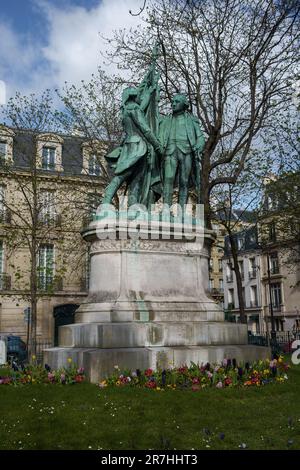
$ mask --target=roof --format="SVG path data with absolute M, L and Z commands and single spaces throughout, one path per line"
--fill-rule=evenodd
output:
M 248 251 L 256 250 L 260 248 L 258 242 L 258 238 L 257 227 L 253 225 L 253 227 L 237 232 L 233 235 L 234 241 L 237 247 L 238 253 L 242 253 Z M 230 256 L 232 251 L 231 252 L 231 247 L 230 243 L 229 236 L 225 236 L 224 253 L 225 256 Z
M 83 163 L 83 159 L 81 146 L 85 139 L 74 136 L 60 136 L 63 137 L 62 152 L 62 165 L 64 170 L 64 174 L 79 175 L 81 174 Z M 19 131 L 15 133 L 13 148 L 13 157 L 15 166 L 19 168 L 28 168 L 30 161 L 30 157 L 36 153 L 36 134 L 29 131 Z M 46 173 L 50 173 L 48 169 Z

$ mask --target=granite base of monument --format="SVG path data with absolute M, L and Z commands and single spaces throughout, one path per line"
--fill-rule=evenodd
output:
M 174 223 L 171 231 L 162 227 L 148 226 L 140 227 L 143 239 L 130 239 L 126 226 L 114 226 L 116 239 L 99 239 L 101 232 L 98 222 L 92 222 L 82 235 L 91 244 L 91 261 L 89 295 L 76 312 L 74 324 L 62 326 L 59 330 L 59 347 L 44 350 L 44 361 L 54 368 L 65 366 L 69 357 L 80 367 L 84 367 L 88 380 L 96 382 L 111 374 L 116 365 L 125 369 L 167 368 L 192 363 L 220 362 L 225 358 L 234 358 L 238 361 L 251 361 L 271 356 L 268 348 L 248 345 L 247 325 L 224 322 L 224 312 L 208 295 L 208 263 L 210 246 L 214 239 L 212 231 L 204 230 L 203 236 L 192 238 L 191 233 L 183 234 L 181 229 Z

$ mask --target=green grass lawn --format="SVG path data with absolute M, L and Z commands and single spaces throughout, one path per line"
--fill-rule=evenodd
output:
M 244 442 L 248 449 L 300 449 L 300 366 L 293 366 L 288 373 L 289 379 L 286 383 L 246 389 L 205 389 L 198 392 L 176 390 L 156 391 L 141 389 L 119 388 L 101 390 L 95 385 L 86 383 L 72 386 L 52 385 L 0 386 L 0 449 L 127 449 L 166 449 L 238 449 Z

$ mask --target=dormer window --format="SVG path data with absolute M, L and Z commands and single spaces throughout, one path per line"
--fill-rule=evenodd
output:
M 93 154 L 89 158 L 89 175 L 96 176 L 100 176 L 100 165 L 97 156 Z
M 63 138 L 56 134 L 48 133 L 43 134 L 39 134 L 37 137 L 37 167 L 46 170 L 50 171 L 63 172 L 62 158 Z
M 7 127 L 0 124 L 0 163 L 11 164 L 13 163 L 13 143 L 15 134 L 12 130 Z
M 101 141 L 95 140 L 84 142 L 83 141 L 82 145 L 82 169 L 81 173 L 85 175 L 97 176 L 101 176 L 101 170 L 105 165 L 104 156 L 107 151 L 107 145 Z
M 56 150 L 55 148 L 44 146 L 42 152 L 42 169 L 47 170 L 55 170 L 55 164 Z

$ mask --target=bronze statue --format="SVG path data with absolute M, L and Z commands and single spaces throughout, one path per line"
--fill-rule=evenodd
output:
M 139 87 L 129 87 L 124 90 L 122 98 L 122 120 L 125 133 L 125 137 L 121 145 L 107 156 L 108 161 L 113 162 L 114 172 L 114 177 L 106 189 L 101 203 L 110 203 L 121 185 L 126 181 L 128 192 L 128 206 L 139 203 L 149 208 L 163 195 L 163 204 L 172 205 L 173 194 L 175 187 L 179 186 L 179 204 L 183 207 L 187 203 L 189 187 L 194 186 L 198 195 L 199 203 L 201 155 L 205 142 L 198 119 L 188 111 L 189 105 L 185 95 L 177 94 L 173 97 L 172 104 L 173 114 L 168 116 L 159 116 L 158 107 L 159 95 L 158 80 L 159 76 L 155 71 L 155 63 L 157 55 L 157 47 L 152 54 L 152 62 L 148 72 Z
M 158 140 L 147 123 L 143 109 L 147 106 L 147 102 L 139 104 L 138 100 L 139 92 L 137 88 L 133 87 L 129 87 L 124 90 L 122 100 L 122 118 L 125 134 L 126 134 L 122 145 L 109 154 L 106 158 L 112 160 L 117 160 L 115 164 L 115 174 L 112 180 L 106 189 L 102 203 L 110 203 L 120 186 L 126 181 L 129 188 L 128 206 L 138 203 L 147 205 L 149 187 L 145 188 L 145 181 L 147 178 L 147 170 L 151 172 L 151 155 L 153 151 L 160 152 L 160 145 Z M 151 93 L 149 91 L 149 98 Z
M 189 186 L 189 182 L 192 170 L 194 168 L 193 175 L 199 192 L 200 176 L 200 155 L 203 149 L 205 143 L 198 119 L 187 111 L 189 106 L 186 96 L 181 94 L 176 94 L 172 100 L 172 104 L 173 114 L 162 118 L 160 126 L 159 135 L 164 158 L 163 169 L 163 202 L 171 207 L 175 180 L 178 172 L 179 198 L 179 204 L 182 208 L 187 203 Z

